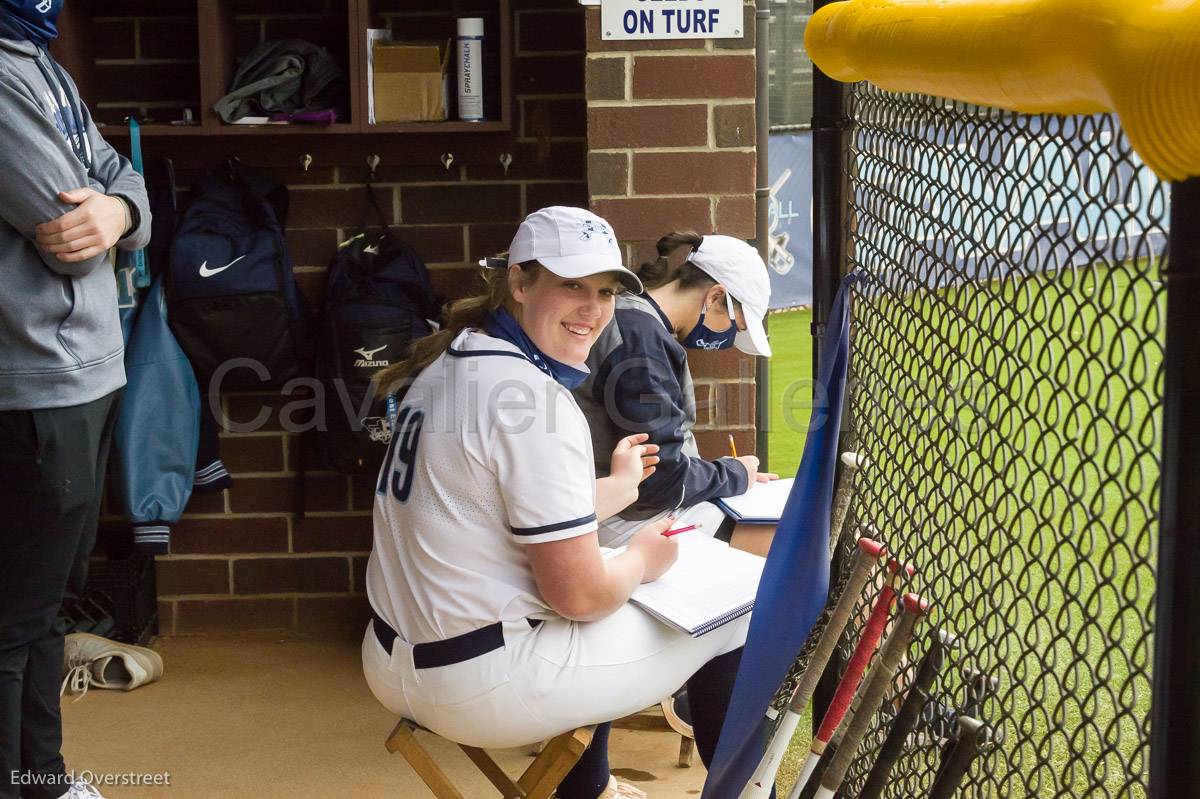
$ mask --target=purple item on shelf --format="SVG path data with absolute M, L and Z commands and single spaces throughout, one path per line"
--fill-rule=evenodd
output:
M 302 124 L 331 125 L 337 121 L 337 111 L 332 108 L 291 112 L 278 112 L 270 115 L 270 121 L 275 122 L 283 121 Z

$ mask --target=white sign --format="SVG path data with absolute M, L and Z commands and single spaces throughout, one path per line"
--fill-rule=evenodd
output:
M 602 40 L 690 39 L 739 38 L 743 35 L 743 0 L 601 0 Z

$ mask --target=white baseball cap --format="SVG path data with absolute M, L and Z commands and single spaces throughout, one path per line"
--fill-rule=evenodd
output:
M 564 206 L 550 206 L 529 214 L 520 225 L 509 247 L 507 263 L 513 265 L 535 260 L 559 277 L 578 278 L 605 272 L 614 272 L 627 289 L 635 293 L 642 293 L 643 287 L 638 275 L 623 266 L 620 248 L 612 228 L 607 221 L 586 209 Z
M 771 357 L 771 350 L 763 322 L 769 306 L 770 284 L 767 268 L 757 250 L 742 240 L 729 236 L 713 234 L 704 236 L 701 244 L 686 258 L 711 278 L 724 285 L 729 293 L 742 307 L 746 330 L 737 332 L 735 347 L 748 354 Z

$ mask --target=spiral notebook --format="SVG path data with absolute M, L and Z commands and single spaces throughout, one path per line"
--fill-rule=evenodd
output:
M 678 534 L 679 557 L 668 572 L 655 581 L 643 584 L 634 591 L 630 601 L 671 626 L 696 638 L 752 611 L 765 558 L 736 549 L 701 532 Z
M 763 483 L 755 483 L 745 494 L 715 500 L 716 504 L 730 517 L 743 524 L 776 524 L 781 517 L 794 482 L 794 478 L 785 478 Z

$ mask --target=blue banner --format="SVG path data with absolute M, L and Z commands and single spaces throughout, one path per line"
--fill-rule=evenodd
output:
M 780 309 L 812 305 L 812 136 L 808 133 L 770 136 L 768 166 L 771 189 L 769 207 L 769 231 L 770 247 L 768 259 L 771 288 L 770 309 Z
M 701 799 L 727 799 L 739 796 L 762 755 L 766 710 L 825 605 L 829 581 L 829 526 L 844 395 L 849 361 L 850 294 L 859 274 L 854 273 L 844 278 L 834 302 L 820 356 L 817 391 L 803 456 L 769 552 L 757 594 L 748 635 L 731 701 Z
M 1021 126 L 988 129 L 986 136 L 972 135 L 959 141 L 959 131 L 931 125 L 902 130 L 904 144 L 884 158 L 866 146 L 856 154 L 850 170 L 871 185 L 857 187 L 855 201 L 865 210 L 856 217 L 857 230 L 864 242 L 886 241 L 896 249 L 885 254 L 861 245 L 856 257 L 873 259 L 872 273 L 893 291 L 904 292 L 1088 266 L 1096 262 L 1158 257 L 1165 248 L 1165 233 L 1153 219 L 1167 216 L 1168 195 L 1152 172 L 1141 168 L 1141 162 L 1105 116 L 1035 117 L 1022 118 Z

